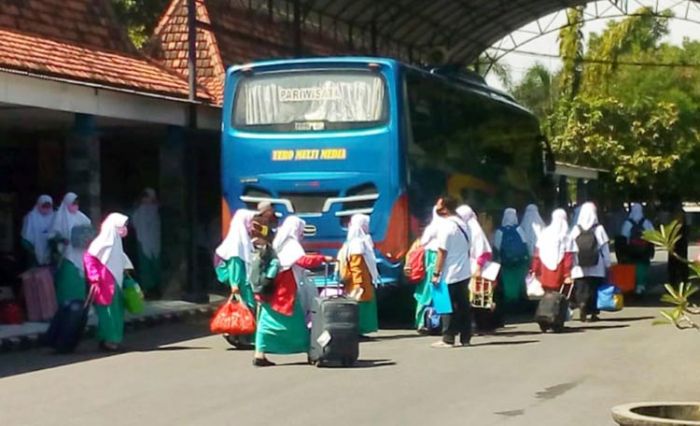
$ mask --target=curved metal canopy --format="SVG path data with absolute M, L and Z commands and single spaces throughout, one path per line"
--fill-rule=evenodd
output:
M 560 10 L 594 2 L 594 0 L 247 0 L 249 5 L 257 4 L 264 9 L 277 11 L 300 23 L 306 29 L 316 29 L 321 33 L 330 34 L 353 50 L 361 52 L 395 56 L 415 62 L 429 59 L 431 53 L 440 50 L 453 61 L 469 63 L 475 60 L 492 45 L 525 25 Z M 608 0 L 611 6 L 626 14 L 645 4 L 653 4 L 653 0 Z M 695 8 L 700 12 L 700 0 L 680 0 Z M 302 14 L 296 19 L 292 18 L 296 14 Z

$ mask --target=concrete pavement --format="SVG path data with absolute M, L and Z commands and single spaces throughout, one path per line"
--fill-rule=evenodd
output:
M 471 348 L 433 349 L 428 346 L 435 338 L 418 336 L 410 330 L 383 330 L 374 341 L 362 343 L 360 364 L 355 369 L 319 369 L 305 365 L 305 355 L 270 358 L 285 365 L 257 370 L 251 366 L 251 353 L 231 350 L 221 337 L 208 335 L 205 322 L 178 324 L 138 331 L 126 336 L 132 352 L 106 357 L 94 352 L 94 342 L 85 342 L 76 355 L 58 356 L 36 351 L 0 355 L 0 424 L 5 425 L 305 425 L 585 425 L 611 425 L 610 407 L 624 402 L 657 399 L 700 400 L 699 369 L 700 334 L 693 332 L 680 332 L 668 327 L 651 327 L 651 321 L 658 308 L 628 308 L 617 314 L 602 314 L 607 321 L 592 324 L 568 323 L 571 328 L 565 335 L 540 334 L 534 324 L 511 325 L 494 336 L 475 337 Z

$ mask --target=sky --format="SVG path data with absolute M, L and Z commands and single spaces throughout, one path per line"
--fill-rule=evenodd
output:
M 540 57 L 517 52 L 531 52 L 548 55 L 558 55 L 558 31 L 554 31 L 517 47 L 516 51 L 507 54 L 498 62 L 507 66 L 514 84 L 519 82 L 527 70 L 536 63 L 540 62 L 552 71 L 558 70 L 561 66 L 561 60 L 544 56 Z M 681 44 L 684 38 L 689 38 L 693 40 L 700 40 L 700 2 L 693 2 L 674 0 L 658 0 L 660 10 L 670 8 L 678 16 L 686 16 L 697 22 L 691 22 L 679 19 L 671 19 L 670 24 L 670 33 L 664 41 L 674 44 Z M 610 0 L 596 2 L 599 6 L 597 15 L 595 3 L 591 3 L 587 6 L 586 13 L 592 15 L 601 16 L 610 16 L 610 14 L 620 14 L 612 8 Z M 540 27 L 557 29 L 567 21 L 564 12 L 559 12 L 540 19 Z M 586 39 L 591 32 L 600 33 L 611 20 L 618 20 L 623 18 L 610 18 L 586 22 L 583 31 Z M 537 23 L 532 23 L 512 33 L 513 38 L 519 43 L 532 37 L 531 31 L 537 31 Z M 645 5 L 654 6 L 654 1 L 629 0 L 629 10 L 635 10 Z M 500 89 L 504 89 L 503 85 L 496 76 L 491 73 L 485 78 L 489 84 Z M 511 38 L 507 37 L 501 45 L 499 41 L 494 45 L 508 48 L 512 46 Z

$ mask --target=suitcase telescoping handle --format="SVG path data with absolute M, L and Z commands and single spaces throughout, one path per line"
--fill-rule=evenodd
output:
M 338 261 L 333 261 L 331 262 L 324 262 L 324 279 L 323 288 L 325 289 L 329 288 L 330 284 L 330 279 L 331 275 L 335 275 L 338 270 Z M 344 287 L 340 281 L 336 280 L 337 287 L 338 291 L 338 296 L 342 296 L 344 292 Z
M 560 288 L 560 292 L 567 298 L 565 299 L 571 299 L 572 291 L 573 293 L 574 283 L 572 282 L 568 284 L 564 282 Z

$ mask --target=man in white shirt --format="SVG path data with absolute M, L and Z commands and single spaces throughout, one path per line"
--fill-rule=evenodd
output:
M 468 298 L 468 287 L 471 276 L 471 269 L 469 253 L 470 241 L 468 226 L 460 219 L 456 212 L 457 206 L 457 201 L 450 197 L 441 197 L 436 204 L 437 213 L 446 220 L 441 222 L 437 237 L 438 249 L 435 271 L 432 278 L 433 285 L 439 285 L 443 281 L 447 286 L 452 306 L 452 314 L 442 315 L 442 321 L 443 331 L 442 340 L 431 345 L 437 348 L 446 348 L 469 345 L 471 337 L 471 319 L 470 304 Z M 461 335 L 459 345 L 456 341 L 457 334 Z

